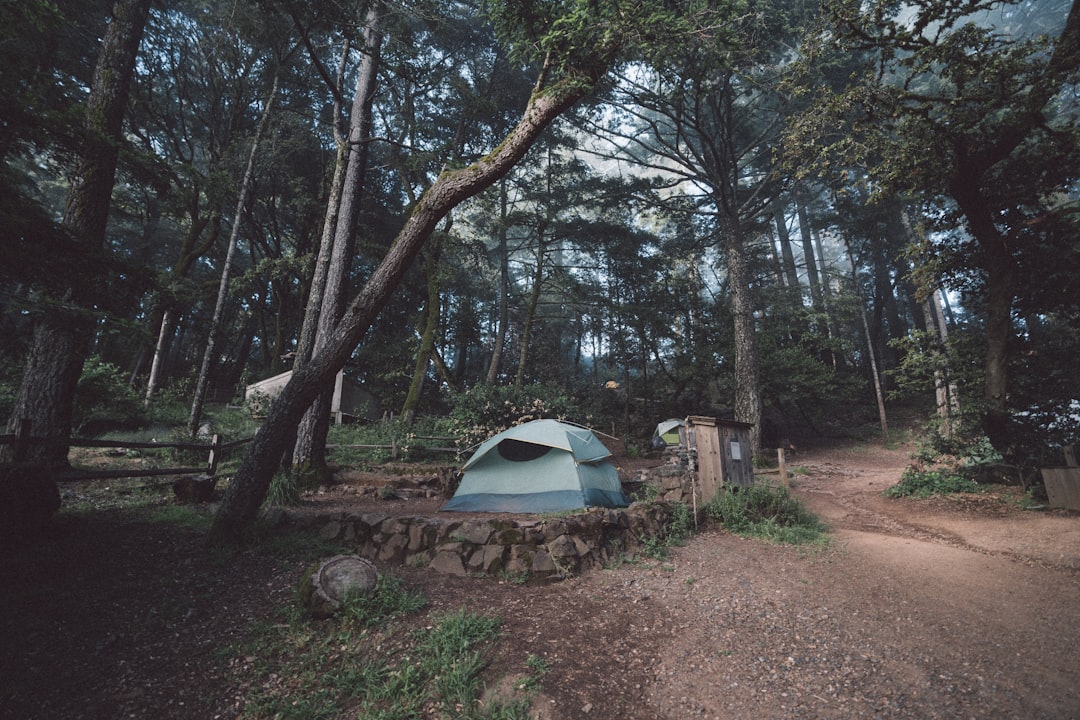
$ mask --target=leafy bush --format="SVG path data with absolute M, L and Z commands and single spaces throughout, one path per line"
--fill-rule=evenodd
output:
M 575 401 L 560 389 L 539 384 L 533 384 L 524 387 L 480 385 L 451 397 L 451 434 L 458 438 L 459 447 L 466 448 L 482 442 L 493 435 L 516 425 L 536 419 L 549 418 L 579 422 L 584 420 Z
M 914 497 L 925 498 L 930 496 L 966 492 L 979 492 L 979 486 L 974 480 L 943 470 L 919 470 L 909 466 L 902 475 L 900 482 L 884 491 L 885 496 L 894 498 L 905 497 Z
M 916 443 L 914 458 L 921 463 L 938 466 L 936 470 L 928 473 L 955 477 L 973 482 L 988 482 L 995 479 L 1003 459 L 1002 455 L 991 445 L 989 440 L 978 427 L 978 416 L 974 414 L 965 414 L 951 424 L 951 432 L 946 432 L 942 423 L 936 419 L 930 422 Z M 942 484 L 927 480 L 930 484 Z
M 695 530 L 693 511 L 686 503 L 674 503 L 671 508 L 671 515 L 666 522 L 662 535 L 647 537 L 643 545 L 644 555 L 659 560 L 667 559 L 669 547 L 683 545 L 693 534 Z
M 826 529 L 819 519 L 807 510 L 801 501 L 793 497 L 786 487 L 758 486 L 734 489 L 718 494 L 716 498 L 705 506 L 705 514 L 710 520 L 721 523 L 728 530 L 737 534 L 791 544 L 817 543 L 822 541 Z
M 455 437 L 451 421 L 445 418 L 424 417 L 417 419 L 411 426 L 400 418 L 391 420 L 362 424 L 331 425 L 327 441 L 328 445 L 338 445 L 333 451 L 333 461 L 343 464 L 381 463 L 392 459 L 395 447 L 399 458 L 414 460 L 423 459 L 427 456 L 445 459 L 448 453 L 427 449 L 447 446 L 451 441 L 442 439 L 432 440 L 427 438 Z M 373 447 L 344 447 L 349 445 L 365 445 Z
M 145 422 L 145 415 L 141 397 L 128 385 L 125 376 L 118 367 L 95 356 L 86 360 L 76 391 L 72 422 L 73 432 L 80 434 L 102 431 L 108 429 L 135 427 Z

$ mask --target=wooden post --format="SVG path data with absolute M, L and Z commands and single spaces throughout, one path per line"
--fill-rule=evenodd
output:
M 207 475 L 212 476 L 216 474 L 216 468 L 219 458 L 221 447 L 221 436 L 216 433 L 212 435 L 206 473 Z
M 782 485 L 786 488 L 790 487 L 788 479 L 785 457 L 785 451 L 782 447 L 777 449 L 779 472 Z

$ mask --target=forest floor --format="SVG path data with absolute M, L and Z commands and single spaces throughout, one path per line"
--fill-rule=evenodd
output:
M 926 500 L 884 498 L 882 491 L 897 482 L 912 449 L 861 444 L 803 450 L 793 458 L 792 491 L 833 528 L 830 548 L 808 550 L 738 537 L 719 529 L 705 529 L 661 561 L 631 562 L 543 586 L 443 575 L 415 567 L 382 568 L 428 598 L 428 614 L 464 608 L 502 618 L 502 634 L 488 671 L 491 684 L 538 656 L 547 666 L 531 710 L 538 720 L 644 720 L 798 718 L 1080 718 L 1080 512 L 1021 508 L 1018 489 L 998 487 L 987 493 Z M 205 549 L 196 530 L 148 519 L 142 511 L 101 509 L 60 514 L 54 535 L 32 546 L 0 552 L 0 718 L 232 718 L 240 714 L 251 683 L 234 648 L 261 622 L 272 622 L 274 608 L 290 602 L 307 560 L 253 549 L 225 557 Z M 69 499 L 92 491 L 85 485 L 64 490 Z

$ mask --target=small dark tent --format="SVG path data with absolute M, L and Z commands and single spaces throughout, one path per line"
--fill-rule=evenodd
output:
M 521 424 L 498 434 L 481 444 L 464 466 L 464 474 L 455 496 L 441 508 L 448 511 L 544 513 L 593 507 L 625 507 L 630 503 L 623 493 L 617 471 L 607 460 L 612 454 L 589 429 L 580 426 L 548 419 Z

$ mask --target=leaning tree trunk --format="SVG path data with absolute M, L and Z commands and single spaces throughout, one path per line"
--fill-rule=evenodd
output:
M 812 306 L 816 314 L 824 311 L 821 284 L 815 255 L 814 242 L 807 209 L 804 202 L 797 192 L 795 198 L 804 258 L 810 290 Z
M 455 206 L 485 189 L 505 175 L 524 155 L 547 126 L 591 89 L 600 76 L 578 75 L 550 87 L 545 87 L 543 76 L 534 91 L 520 121 L 494 150 L 469 166 L 455 170 L 445 170 L 418 200 L 383 260 L 370 277 L 324 345 L 314 354 L 309 363 L 297 371 L 272 405 L 266 421 L 257 433 L 224 497 L 209 533 L 210 542 L 238 542 L 255 518 L 286 444 L 303 414 L 323 388 L 344 365 L 398 285 L 437 225 Z
M 89 95 L 85 107 L 85 135 L 81 153 L 72 170 L 72 181 L 60 222 L 72 241 L 72 261 L 92 268 L 104 250 L 106 228 L 122 138 L 122 131 L 136 55 L 148 16 L 151 0 L 117 0 L 112 10 L 112 16 L 101 45 Z M 36 444 L 27 450 L 26 461 L 66 467 L 76 387 L 91 343 L 94 326 L 93 296 L 101 290 L 93 278 L 69 288 L 60 297 L 52 298 L 36 324 L 28 363 L 14 403 L 9 428 L 18 422 L 30 422 L 29 435 L 49 440 L 49 444 Z M 0 459 L 11 459 L 2 446 Z
M 874 387 L 882 432 L 882 437 L 888 440 L 888 425 L 882 385 L 879 369 L 874 349 L 873 337 L 867 320 L 865 307 L 859 287 L 856 263 L 849 242 L 847 248 L 851 271 L 853 287 L 859 303 L 859 315 L 867 344 L 867 354 L 871 371 L 872 381 Z

